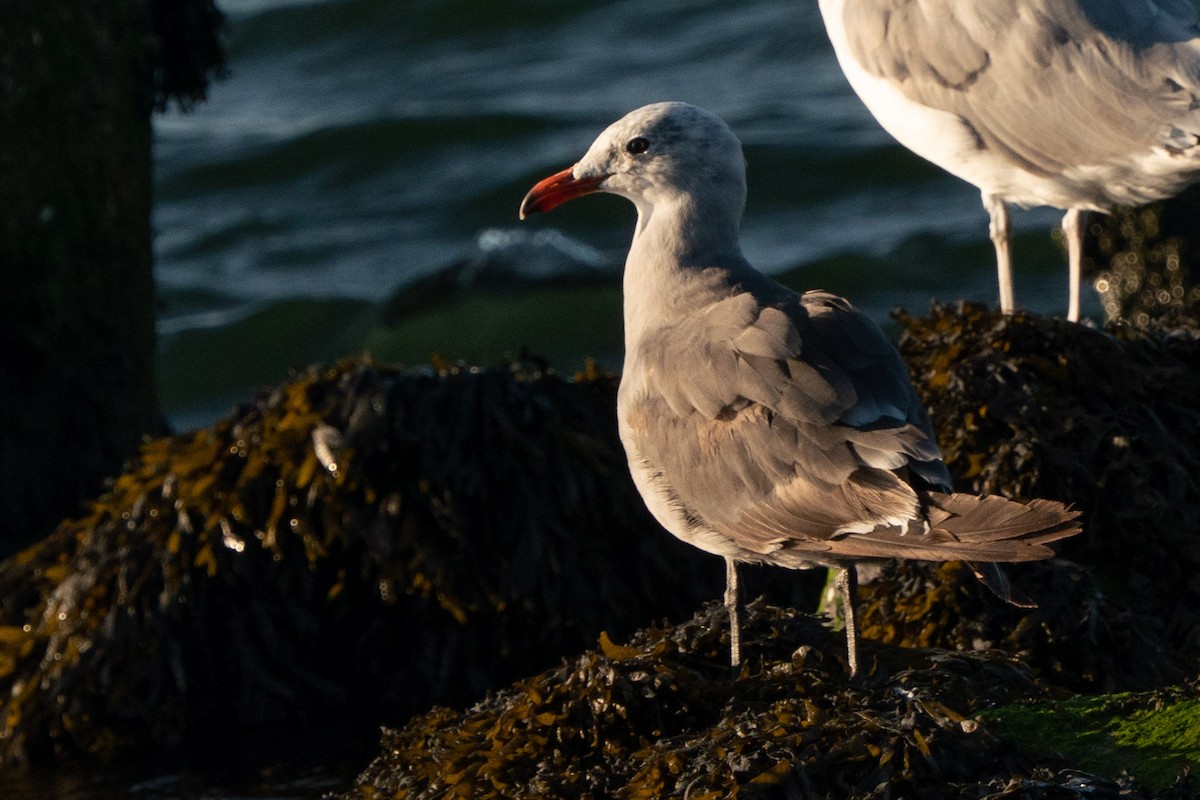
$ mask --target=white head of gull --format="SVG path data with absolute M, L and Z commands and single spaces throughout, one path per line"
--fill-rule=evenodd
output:
M 1051 501 L 1018 502 L 953 493 L 927 414 L 912 387 L 905 364 L 877 326 L 843 299 L 819 290 L 798 294 L 750 267 L 740 251 L 738 231 L 745 198 L 745 167 L 740 142 L 720 119 L 689 104 L 660 103 L 637 109 L 605 130 L 577 164 L 536 184 L 523 201 L 520 215 L 549 210 L 568 200 L 597 190 L 621 195 L 636 204 L 638 219 L 624 274 L 625 358 L 618 398 L 619 429 L 635 484 L 657 520 L 676 537 L 725 559 L 732 663 L 741 663 L 736 563 L 765 563 L 791 568 L 836 567 L 846 618 L 849 670 L 858 670 L 852 596 L 855 562 L 896 558 L 998 562 L 1037 560 L 1054 555 L 1046 543 L 1078 533 L 1077 513 Z M 981 577 L 1007 599 L 1004 578 L 994 569 Z
M 820 10 L 838 59 L 847 80 L 880 124 L 906 148 L 980 188 L 996 253 L 1001 311 L 1014 311 L 1008 205 L 1066 208 L 1063 224 L 1069 263 L 1068 320 L 1079 320 L 1084 212 L 1143 204 L 1171 196 L 1200 179 L 1200 31 L 1196 9 L 1189 0 L 868 0 L 819 0 Z

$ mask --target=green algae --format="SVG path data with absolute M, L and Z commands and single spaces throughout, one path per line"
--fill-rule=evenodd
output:
M 1200 767 L 1200 699 L 1194 686 L 1188 689 L 1143 694 L 1125 693 L 1092 697 L 1079 697 L 1030 705 L 1017 704 L 984 711 L 981 715 L 994 730 L 1031 751 L 1059 755 L 1086 770 L 1114 779 L 1125 771 L 1152 790 L 1162 790 L 1176 783 L 1182 773 Z

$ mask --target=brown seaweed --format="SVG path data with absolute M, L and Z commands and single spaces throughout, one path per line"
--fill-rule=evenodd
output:
M 384 733 L 382 753 L 342 798 L 430 798 L 626 798 L 885 798 L 889 797 L 1022 798 L 1150 797 L 1126 777 L 1086 774 L 1052 753 L 1033 753 L 995 733 L 979 712 L 1020 701 L 1042 701 L 1055 694 L 1017 661 L 997 651 L 970 653 L 903 649 L 870 643 L 865 647 L 866 678 L 848 679 L 838 637 L 810 616 L 754 602 L 747 611 L 743 635 L 762 660 L 733 679 L 724 666 L 724 611 L 714 603 L 684 625 L 646 629 L 622 646 L 602 637 L 598 648 L 492 696 L 462 713 L 440 708 Z M 1196 797 L 1186 783 L 1163 792 L 1163 797 Z
M 241 724 L 356 712 L 373 719 L 421 711 L 436 703 L 464 703 L 585 645 L 604 626 L 627 633 L 647 618 L 684 616 L 719 591 L 720 565 L 660 532 L 633 489 L 615 433 L 613 376 L 591 373 L 571 382 L 533 367 L 402 371 L 352 359 L 329 369 L 314 368 L 204 430 L 152 440 L 84 517 L 63 523 L 50 538 L 0 564 L 0 762 L 57 753 L 110 753 L 131 742 L 172 743 L 209 723 Z
M 862 621 L 868 636 L 891 642 L 962 649 L 997 647 L 1019 654 L 1046 676 L 1080 691 L 1148 688 L 1194 673 L 1200 660 L 1200 422 L 1200 341 L 1189 332 L 1159 328 L 1141 332 L 1119 324 L 1106 331 L 1021 313 L 1009 318 L 977 305 L 935 306 L 927 319 L 898 315 L 904 331 L 900 346 L 933 419 L 947 464 L 959 489 L 1024 498 L 1043 497 L 1072 503 L 1083 511 L 1085 533 L 1058 548 L 1070 560 L 1009 567 L 1016 583 L 1040 605 L 1029 611 L 1003 606 L 979 591 L 961 566 L 906 563 L 888 570 L 878 588 L 865 588 Z

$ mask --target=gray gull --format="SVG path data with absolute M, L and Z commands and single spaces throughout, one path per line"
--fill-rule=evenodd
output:
M 854 564 L 898 558 L 940 561 L 1017 562 L 1053 557 L 1047 543 L 1079 533 L 1078 513 L 1053 500 L 1016 501 L 954 493 L 928 418 L 899 355 L 875 323 L 844 299 L 823 291 L 794 292 L 753 268 L 742 255 L 738 232 L 746 195 L 745 164 L 739 140 L 718 117 L 685 103 L 660 103 L 637 109 L 603 131 L 578 163 L 534 185 L 521 204 L 520 216 L 547 211 L 571 199 L 597 191 L 623 196 L 635 204 L 638 218 L 623 277 L 625 356 L 618 396 L 619 430 L 636 486 L 656 519 L 677 538 L 725 559 L 732 664 L 741 664 L 737 563 L 765 563 L 789 568 L 834 567 L 845 614 L 849 671 L 854 675 L 858 664 L 853 611 Z M 1000 572 L 990 562 L 975 571 L 997 594 L 1010 599 Z

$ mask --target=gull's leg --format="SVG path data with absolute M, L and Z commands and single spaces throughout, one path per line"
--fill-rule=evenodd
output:
M 989 232 L 996 253 L 999 291 L 1000 308 L 1003 314 L 1012 314 L 1015 306 L 1014 299 L 1010 247 L 1011 226 L 1007 206 L 998 195 L 983 194 L 983 203 L 990 217 Z
M 1083 241 L 1084 227 L 1083 223 L 1085 212 L 1078 208 L 1070 208 L 1063 217 L 1062 227 L 1068 252 L 1069 274 L 1069 299 L 1067 319 L 1073 322 L 1078 322 L 1080 313 L 1080 303 Z
M 841 599 L 847 646 L 848 664 L 850 677 L 855 677 L 858 670 L 857 645 L 857 634 L 854 605 L 857 581 L 854 565 L 849 567 L 839 570 L 836 581 Z
M 724 603 L 728 614 L 730 626 L 730 650 L 731 665 L 736 672 L 741 663 L 740 623 L 739 586 L 736 560 L 730 557 L 726 557 L 726 589 L 724 597 Z

